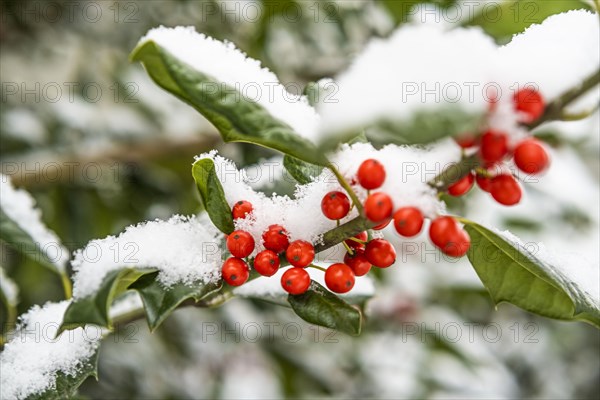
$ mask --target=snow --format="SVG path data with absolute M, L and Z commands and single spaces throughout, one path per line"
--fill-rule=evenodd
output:
M 150 30 L 140 41 L 138 46 L 142 45 L 147 42 L 154 42 L 182 62 L 228 86 L 236 89 L 247 98 L 263 107 L 276 118 L 292 127 L 298 134 L 309 140 L 315 141 L 319 117 L 304 96 L 293 95 L 280 83 L 276 75 L 267 69 L 262 67 L 260 62 L 249 57 L 238 49 L 231 42 L 222 42 L 195 31 L 194 27 L 181 27 L 169 28 L 162 26 Z
M 336 95 L 337 102 L 322 103 L 318 109 L 322 119 L 320 127 L 322 134 L 328 134 L 355 130 L 382 120 L 404 120 L 423 110 L 439 110 L 445 107 L 461 107 L 474 114 L 483 114 L 487 107 L 481 88 L 485 84 L 494 80 L 489 65 L 496 62 L 496 44 L 480 28 L 458 29 L 446 31 L 438 26 L 426 25 L 408 25 L 397 30 L 387 39 L 373 39 L 347 70 L 335 78 L 339 89 Z M 445 101 L 450 97 L 454 98 L 451 88 L 458 87 L 460 96 L 455 104 Z M 479 85 L 472 96 L 466 83 L 475 83 Z M 448 96 L 441 96 L 446 86 Z
M 4 295 L 8 303 L 13 306 L 18 303 L 18 298 L 19 290 L 17 286 L 5 273 L 4 269 L 0 266 L 0 290 Z
M 18 329 L 13 339 L 8 342 L 0 356 L 0 397 L 4 399 L 20 399 L 55 388 L 55 380 L 59 372 L 68 375 L 76 375 L 84 363 L 93 355 L 97 348 L 102 334 L 101 330 L 91 326 L 84 329 L 80 328 L 62 334 L 59 338 L 54 339 L 69 301 L 64 301 L 59 303 L 47 303 L 42 307 L 36 305 L 25 314 L 21 316 Z
M 36 245 L 36 248 L 46 254 L 48 258 L 56 267 L 59 272 L 64 272 L 66 264 L 69 258 L 69 253 L 67 249 L 63 247 L 57 235 L 46 227 L 42 220 L 41 211 L 36 208 L 35 200 L 28 192 L 14 187 L 9 176 L 0 173 L 0 207 L 12 221 L 14 221 L 22 230 L 28 234 Z
M 497 232 L 506 240 L 514 246 L 527 249 L 539 260 L 543 263 L 555 268 L 565 277 L 576 286 L 587 293 L 595 303 L 596 307 L 600 308 L 600 269 L 580 254 L 569 252 L 561 252 L 554 248 L 547 247 L 542 243 L 525 243 L 518 237 L 508 231 Z
M 499 89 L 500 108 L 488 123 L 493 128 L 499 128 L 517 136 L 523 135 L 516 123 L 517 116 L 511 105 L 512 93 L 530 83 L 536 84 L 547 101 L 551 101 L 570 88 L 575 87 L 597 70 L 600 60 L 600 36 L 597 15 L 582 10 L 551 16 L 539 25 L 533 25 L 523 33 L 515 36 L 509 44 L 500 48 L 479 28 L 456 28 L 448 31 L 444 24 L 406 24 L 397 30 L 387 39 L 373 39 L 347 70 L 334 79 L 338 83 L 337 101 L 318 104 L 318 110 L 321 116 L 320 132 L 324 136 L 358 130 L 381 121 L 406 121 L 419 112 L 436 112 L 452 110 L 483 116 L 487 108 L 487 102 L 494 86 Z M 598 102 L 598 92 L 589 96 L 584 105 L 589 108 Z
M 207 216 L 204 214 L 198 217 L 189 217 L 175 216 L 167 221 L 155 220 L 128 227 L 120 236 L 109 236 L 105 239 L 93 240 L 86 247 L 75 252 L 72 264 L 74 272 L 74 298 L 82 298 L 92 294 L 100 287 L 103 279 L 109 272 L 122 268 L 155 268 L 159 270 L 158 279 L 164 286 L 169 287 L 176 283 L 192 284 L 199 281 L 206 283 L 220 280 L 221 253 L 218 243 L 220 234 L 213 226 Z

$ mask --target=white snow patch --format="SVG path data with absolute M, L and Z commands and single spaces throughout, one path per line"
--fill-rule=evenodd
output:
M 381 120 L 403 120 L 411 118 L 416 112 L 438 110 L 447 107 L 463 108 L 474 114 L 483 114 L 488 106 L 482 94 L 481 87 L 495 78 L 489 66 L 495 64 L 497 46 L 480 28 L 458 29 L 446 31 L 438 26 L 427 25 L 408 25 L 397 30 L 387 39 L 373 39 L 347 70 L 335 79 L 339 89 L 335 97 L 337 102 L 322 103 L 318 110 L 322 118 L 321 131 L 325 134 L 355 130 Z M 470 96 L 469 84 L 480 85 Z M 442 96 L 444 86 L 448 92 L 448 96 Z
M 158 280 L 167 287 L 177 283 L 192 284 L 199 281 L 206 283 L 216 281 L 220 278 L 221 252 L 218 243 L 220 234 L 212 224 L 205 213 L 198 217 L 189 217 L 175 216 L 167 221 L 155 220 L 128 227 L 121 235 L 90 241 L 86 247 L 75 252 L 72 264 L 75 272 L 74 279 L 74 298 L 81 298 L 90 295 L 99 288 L 104 277 L 111 271 L 123 268 L 155 268 L 159 270 Z
M 267 69 L 262 67 L 260 61 L 248 57 L 231 42 L 222 42 L 195 31 L 194 27 L 181 27 L 169 28 L 162 26 L 150 30 L 145 36 L 140 39 L 138 46 L 151 41 L 162 47 L 175 57 L 197 70 L 235 89 L 263 107 L 276 118 L 286 123 L 302 136 L 309 140 L 315 140 L 319 118 L 304 96 L 300 96 L 289 93 L 279 81 L 276 75 Z
M 4 295 L 8 303 L 13 306 L 18 303 L 18 298 L 19 290 L 17 286 L 5 273 L 4 269 L 0 266 L 0 290 Z
M 21 399 L 55 388 L 55 380 L 58 373 L 74 376 L 94 353 L 97 348 L 102 335 L 102 330 L 96 327 L 79 328 L 63 333 L 55 340 L 55 336 L 69 302 L 64 301 L 59 303 L 47 303 L 42 307 L 36 305 L 25 314 L 20 317 L 20 323 L 13 339 L 8 342 L 0 356 L 0 397 L 4 399 Z
M 57 235 L 46 227 L 42 221 L 41 211 L 36 208 L 35 199 L 25 190 L 17 189 L 13 186 L 9 176 L 0 173 L 0 207 L 4 213 L 20 227 L 25 232 L 30 236 L 38 249 L 47 255 L 48 259 L 53 262 L 59 272 L 64 272 L 66 264 L 69 258 L 69 253 L 67 249 L 63 247 Z

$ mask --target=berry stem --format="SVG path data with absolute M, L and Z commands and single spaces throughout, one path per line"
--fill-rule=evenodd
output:
M 322 267 L 317 266 L 313 264 L 311 264 L 307 266 L 313 268 L 320 270 L 324 272 L 326 272 L 326 269 Z
M 347 252 L 351 255 L 355 254 L 354 253 L 353 249 L 344 241 L 342 243 L 344 246 Z
M 351 240 L 364 245 L 365 244 L 367 244 L 367 242 L 354 237 L 351 237 L 346 240 Z
M 328 168 L 333 172 L 341 186 L 343 187 L 351 199 L 353 204 L 357 209 L 360 215 L 363 215 L 363 207 L 361 203 L 347 181 L 341 174 L 333 164 L 328 164 Z

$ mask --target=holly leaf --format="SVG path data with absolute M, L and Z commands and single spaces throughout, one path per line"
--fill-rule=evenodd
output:
M 319 152 L 313 143 L 299 135 L 288 125 L 271 114 L 262 106 L 246 97 L 235 88 L 183 62 L 152 40 L 146 40 L 138 45 L 131 53 L 131 60 L 141 62 L 152 79 L 161 87 L 193 107 L 212 123 L 217 128 L 225 142 L 245 142 L 264 146 L 315 164 L 326 165 L 327 161 L 323 153 Z
M 25 230 L 20 227 L 19 224 L 8 216 L 0 206 L 0 239 L 21 254 L 31 259 L 59 275 L 63 274 L 63 266 L 56 263 Z M 60 251 L 65 251 L 60 243 L 56 243 Z
M 130 285 L 146 274 L 156 273 L 156 269 L 144 269 L 124 268 L 109 272 L 103 279 L 99 289 L 93 294 L 86 297 L 74 299 L 68 307 L 63 318 L 63 321 L 59 329 L 58 334 L 63 331 L 85 326 L 87 324 L 92 324 L 108 328 L 112 326 L 109 315 L 109 310 L 115 298 L 126 291 Z
M 308 291 L 300 295 L 288 295 L 288 301 L 295 313 L 304 320 L 310 323 L 336 330 L 355 336 L 360 334 L 362 319 L 361 313 L 357 309 L 327 290 L 322 286 L 316 282 L 312 281 Z
M 73 374 L 66 374 L 62 372 L 57 372 L 55 380 L 55 386 L 41 393 L 27 397 L 28 400 L 55 400 L 70 399 L 75 397 L 78 389 L 88 377 L 92 376 L 98 379 L 97 367 L 98 361 L 98 350 L 96 350 L 90 358 L 81 361 L 81 364 Z
M 302 184 L 306 184 L 311 183 L 314 179 L 320 175 L 323 170 L 323 167 L 318 165 L 312 164 L 306 162 L 291 156 L 285 155 L 283 159 L 283 164 L 285 169 L 298 183 Z
M 510 242 L 493 232 L 471 221 L 465 221 L 465 230 L 469 233 L 472 243 L 468 257 L 476 272 L 491 296 L 495 304 L 506 302 L 511 303 L 530 312 L 551 318 L 563 320 L 581 320 L 600 328 L 600 302 L 585 291 L 556 266 L 542 260 L 520 244 Z
M 224 192 L 220 181 L 216 173 L 214 162 L 210 159 L 200 159 L 195 162 L 192 167 L 192 174 L 199 192 L 204 209 L 206 210 L 211 220 L 216 227 L 225 234 L 229 234 L 234 231 L 233 219 L 231 210 L 226 200 Z
M 141 277 L 128 287 L 137 291 L 143 301 L 147 320 L 150 330 L 153 331 L 182 303 L 187 300 L 192 299 L 198 301 L 213 292 L 217 291 L 222 287 L 222 283 L 213 283 L 205 284 L 201 282 L 189 285 L 183 284 L 176 284 L 168 288 L 161 285 L 156 279 L 158 271 Z

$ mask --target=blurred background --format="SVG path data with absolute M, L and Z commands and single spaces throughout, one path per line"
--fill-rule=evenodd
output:
M 331 76 L 344 69 L 372 37 L 385 37 L 403 23 L 432 23 L 480 26 L 501 45 L 515 34 L 553 14 L 572 9 L 592 9 L 592 3 L 581 0 L 466 1 L 442 0 L 422 3 L 417 0 L 357 1 L 278 0 L 216 1 L 5 1 L 1 2 L 0 49 L 1 53 L 0 168 L 18 186 L 31 191 L 43 213 L 43 219 L 73 251 L 92 239 L 119 233 L 128 225 L 146 220 L 201 211 L 190 172 L 193 156 L 214 148 L 244 167 L 276 155 L 263 148 L 241 144 L 223 144 L 215 129 L 198 114 L 153 84 L 140 65 L 128 63 L 128 54 L 149 28 L 157 26 L 194 25 L 199 32 L 230 41 L 275 72 L 291 91 L 301 91 L 308 82 Z M 367 305 L 367 324 L 358 339 L 308 326 L 286 308 L 248 299 L 234 299 L 218 310 L 185 309 L 175 312 L 158 331 L 150 335 L 144 321 L 135 322 L 104 341 L 100 351 L 99 382 L 88 380 L 79 392 L 89 398 L 465 398 L 600 398 L 600 335 L 596 329 L 583 323 L 564 323 L 540 318 L 505 304 L 496 309 L 467 261 L 447 262 L 429 247 L 418 255 L 405 254 L 398 267 L 385 270 L 376 278 L 376 296 Z M 502 209 L 476 190 L 463 199 L 448 199 L 452 210 L 475 220 L 554 247 L 583 254 L 598 266 L 600 126 L 598 112 L 579 122 L 547 124 L 534 133 L 552 145 L 553 166 L 546 176 L 528 187 L 526 200 L 516 208 Z M 63 299 L 60 282 L 53 273 L 2 245 L 0 263 L 20 288 L 19 314 L 36 304 Z M 267 192 L 294 193 L 292 183 L 273 179 L 262 188 Z M 390 234 L 400 248 L 402 240 Z

